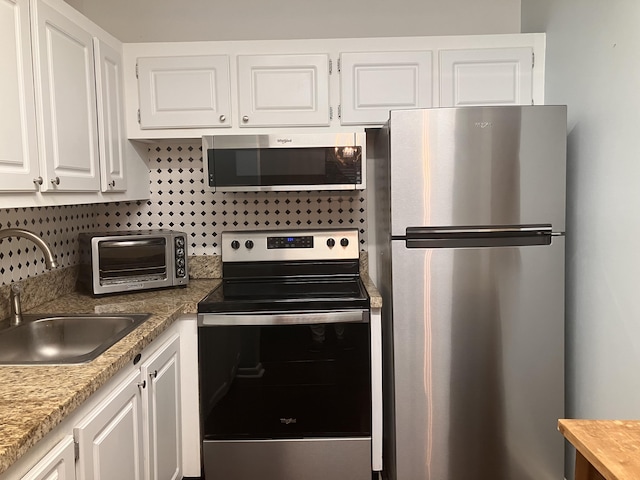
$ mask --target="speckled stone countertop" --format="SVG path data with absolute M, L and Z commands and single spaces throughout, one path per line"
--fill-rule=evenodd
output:
M 221 282 L 220 278 L 221 270 L 218 256 L 189 258 L 191 281 L 188 287 L 101 297 L 97 298 L 73 291 L 77 269 L 72 267 L 51 272 L 25 281 L 23 308 L 26 313 L 150 313 L 151 317 L 127 336 L 91 362 L 79 365 L 51 366 L 0 366 L 0 475 L 92 394 L 147 346 L 182 314 L 197 312 L 197 303 Z M 361 277 L 370 297 L 371 308 L 381 308 L 382 298 L 367 273 L 366 254 L 361 265 Z M 0 319 L 8 315 L 8 285 L 0 288 Z M 46 302 L 38 305 L 38 299 Z
M 39 440 L 50 431 L 118 371 L 129 362 L 182 314 L 197 312 L 197 303 L 220 283 L 220 279 L 192 279 L 187 287 L 97 298 L 79 293 L 70 293 L 31 309 L 28 313 L 148 313 L 152 316 L 123 339 L 93 361 L 82 365 L 58 366 L 0 366 L 0 473 L 2 473 Z

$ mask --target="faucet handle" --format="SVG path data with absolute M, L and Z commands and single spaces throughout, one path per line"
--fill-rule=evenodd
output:
M 23 287 L 21 283 L 16 282 L 12 282 L 11 285 L 11 291 L 12 295 L 18 295 L 22 293 L 23 289 Z

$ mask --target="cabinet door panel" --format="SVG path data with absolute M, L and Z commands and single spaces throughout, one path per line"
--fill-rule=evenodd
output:
M 36 128 L 29 18 L 29 0 L 0 0 L 0 84 L 0 103 L 2 110 L 0 117 L 0 191 L 35 191 L 36 187 L 33 181 L 39 174 L 37 151 Z
M 440 107 L 481 105 L 530 105 L 532 101 L 532 62 L 533 54 L 531 48 L 499 48 L 495 49 L 461 50 L 448 50 L 440 52 Z
M 238 57 L 239 95 L 240 126 L 329 126 L 329 90 L 328 69 L 329 59 L 327 54 L 311 55 L 244 55 Z
M 141 480 L 143 475 L 142 440 L 142 418 L 141 397 L 138 384 L 140 380 L 139 370 L 135 370 L 86 418 L 74 430 L 74 435 L 79 445 L 78 480 L 107 480 L 120 479 Z
M 146 458 L 147 462 L 148 480 L 173 480 L 181 478 L 181 416 L 179 366 L 179 356 L 180 348 L 178 335 L 174 335 L 161 349 L 142 365 L 141 370 L 142 378 L 148 380 L 148 387 L 145 392 L 147 409 L 145 432 L 147 436 L 146 444 L 147 448 Z
M 39 136 L 45 168 L 43 191 L 98 191 L 100 181 L 98 173 L 98 142 L 93 43 L 92 35 L 43 2 L 34 0 L 35 12 L 33 29 L 35 36 L 34 50 L 36 57 L 35 66 L 37 82 L 37 108 L 41 120 Z
M 25 475 L 21 480 L 75 480 L 75 467 L 74 444 L 73 438 L 70 434 L 62 440 Z
M 96 63 L 96 83 L 98 100 L 97 104 L 99 135 L 101 189 L 104 192 L 119 192 L 126 191 L 126 179 L 125 146 L 126 138 L 123 107 L 124 103 L 123 91 L 122 62 L 121 54 L 99 39 L 94 37 L 94 47 Z
M 432 53 L 426 52 L 389 52 L 345 53 L 341 55 L 341 121 L 342 125 L 359 124 L 384 124 L 388 119 L 390 109 L 417 108 L 428 108 L 432 106 Z
M 209 56 L 157 57 L 138 58 L 138 67 L 140 106 L 140 128 L 145 129 L 215 127 L 231 127 L 229 64 L 228 55 L 211 55 Z

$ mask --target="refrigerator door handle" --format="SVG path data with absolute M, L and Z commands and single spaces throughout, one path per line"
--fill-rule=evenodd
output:
M 537 224 L 533 225 L 502 226 L 480 227 L 410 227 L 406 229 L 406 248 L 467 248 L 490 247 L 528 246 L 551 245 L 552 236 L 559 234 L 553 232 L 551 224 Z

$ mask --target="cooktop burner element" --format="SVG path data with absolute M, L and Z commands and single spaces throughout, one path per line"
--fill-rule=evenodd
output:
M 272 231 L 231 231 L 222 233 L 223 283 L 199 304 L 198 313 L 234 312 L 293 311 L 362 308 L 369 308 L 369 298 L 359 276 L 359 245 L 357 229 L 331 229 L 326 230 Z

